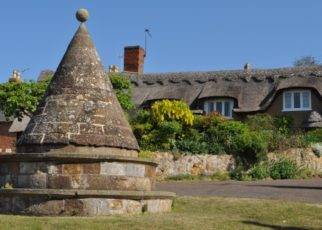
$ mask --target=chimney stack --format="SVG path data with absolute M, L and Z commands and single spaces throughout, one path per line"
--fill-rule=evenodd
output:
M 250 72 L 252 68 L 252 67 L 250 63 L 246 63 L 244 66 L 244 71 L 246 72 Z
M 145 51 L 142 47 L 138 46 L 128 46 L 124 48 L 124 71 L 127 72 L 134 72 L 139 74 L 143 74 L 144 62 Z

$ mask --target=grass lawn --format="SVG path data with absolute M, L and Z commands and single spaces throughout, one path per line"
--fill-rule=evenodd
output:
M 322 229 L 322 205 L 267 200 L 232 198 L 204 197 L 180 197 L 175 200 L 173 212 L 162 214 L 151 214 L 119 216 L 97 217 L 35 217 L 4 215 L 0 215 L 0 229 L 94 229 L 161 229 L 196 229 L 200 230 L 209 229 Z

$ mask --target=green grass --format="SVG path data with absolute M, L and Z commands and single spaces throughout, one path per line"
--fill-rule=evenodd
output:
M 181 197 L 176 199 L 174 203 L 173 212 L 162 214 L 151 214 L 101 217 L 35 217 L 4 215 L 0 215 L 0 229 L 85 229 L 89 229 L 93 230 L 98 229 L 157 229 L 196 229 L 200 230 L 209 229 L 308 229 L 322 229 L 322 205 L 318 205 L 280 201 L 249 199 L 206 197 L 201 198 L 195 197 Z

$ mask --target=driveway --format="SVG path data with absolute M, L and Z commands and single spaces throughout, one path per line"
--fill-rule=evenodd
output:
M 161 182 L 157 183 L 156 188 L 158 190 L 172 191 L 181 196 L 214 196 L 235 197 L 252 198 L 275 199 L 315 203 L 322 203 L 322 179 L 310 179 L 308 180 L 286 180 L 264 181 L 250 182 L 228 181 L 223 182 L 207 181 L 195 181 Z

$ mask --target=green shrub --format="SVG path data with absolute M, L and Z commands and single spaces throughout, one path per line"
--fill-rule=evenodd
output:
M 166 121 L 173 121 L 171 120 L 177 121 L 184 125 L 192 125 L 194 120 L 194 116 L 189 107 L 186 103 L 182 101 L 177 101 L 164 100 L 160 101 L 157 101 L 152 105 L 151 110 L 152 117 L 154 121 L 158 124 L 163 122 Z
M 322 128 L 317 129 L 313 130 L 307 132 L 304 138 L 307 143 L 317 143 L 322 142 Z
M 221 143 L 223 144 L 226 153 L 230 153 L 235 155 L 237 159 L 246 167 L 248 167 L 253 164 L 261 161 L 266 159 L 267 148 L 267 144 L 265 140 L 261 134 L 257 132 L 250 131 L 246 124 L 244 124 L 238 121 L 227 121 L 220 123 L 215 127 L 211 127 L 208 131 L 210 142 Z
M 305 166 L 301 166 L 303 167 L 298 167 L 295 177 L 297 179 L 304 179 L 313 178 L 311 177 L 315 176 L 315 172 L 314 172 L 310 169 Z
M 264 161 L 256 164 L 250 169 L 248 174 L 254 179 L 261 180 L 261 179 L 265 179 L 270 177 L 270 170 L 269 165 L 267 161 Z
M 229 173 L 230 178 L 234 180 L 242 181 L 246 181 L 250 180 L 250 177 L 248 176 L 246 171 L 245 171 L 243 166 L 240 165 L 238 166 Z
M 181 140 L 177 140 L 176 143 L 176 148 L 181 151 L 184 152 L 196 154 L 207 154 L 208 152 L 208 143 L 204 142 L 200 142 L 195 140 L 187 139 L 183 139 Z
M 282 133 L 282 134 L 286 135 L 290 134 L 291 130 L 292 127 L 294 122 L 293 123 L 293 118 L 290 116 L 278 116 L 274 118 L 274 125 L 278 132 Z
M 275 128 L 274 124 L 274 120 L 270 115 L 266 114 L 259 114 L 255 115 L 251 115 L 247 116 L 247 118 L 245 122 L 251 130 L 256 131 L 270 130 L 274 130 Z
M 283 158 L 273 161 L 270 167 L 270 177 L 273 179 L 291 179 L 295 178 L 296 174 L 297 170 L 298 172 L 298 167 L 296 163 L 296 162 L 287 158 Z

